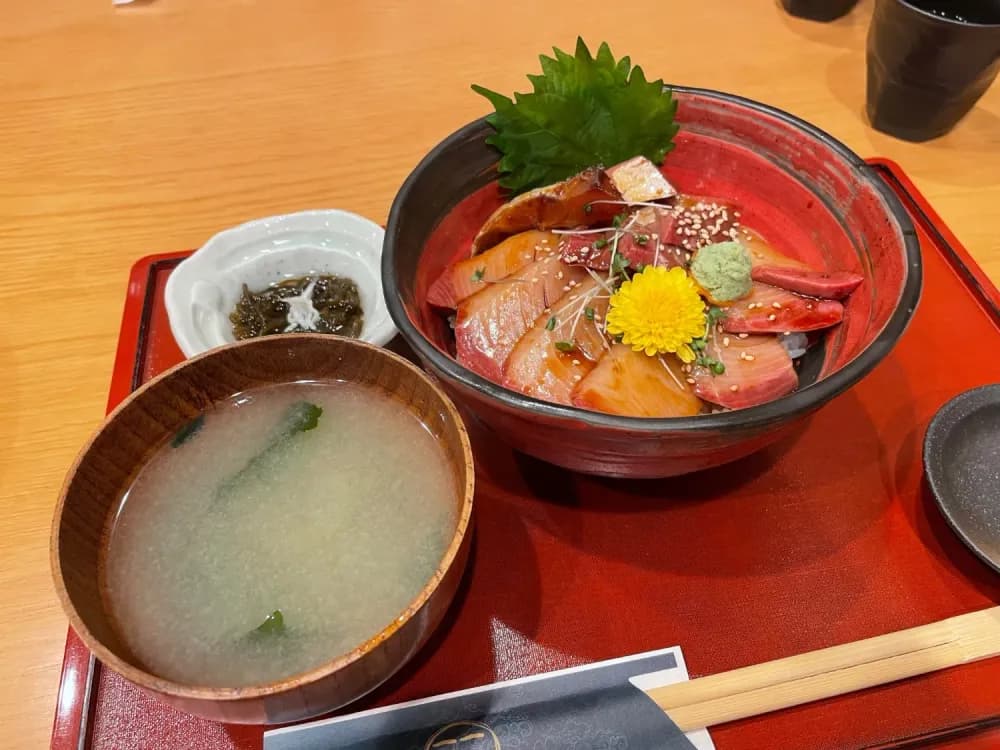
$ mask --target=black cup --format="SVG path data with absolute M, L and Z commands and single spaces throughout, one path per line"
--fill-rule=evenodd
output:
M 794 16 L 815 21 L 828 22 L 844 16 L 857 4 L 858 0 L 781 0 L 782 5 L 787 12 Z
M 1000 0 L 877 0 L 867 42 L 867 112 L 873 128 L 910 141 L 924 141 L 946 134 L 969 111 L 991 84 L 1000 68 Z

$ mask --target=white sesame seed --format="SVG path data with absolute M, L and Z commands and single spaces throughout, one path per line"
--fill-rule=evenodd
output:
M 690 384 L 695 384 L 696 382 L 697 381 L 693 378 L 689 377 L 685 380 Z
M 776 319 L 777 316 L 775 314 L 771 314 L 769 315 L 768 316 L 768 320 L 771 321 L 777 320 Z
M 776 301 L 772 303 L 772 307 L 775 309 L 779 309 L 779 311 L 782 307 L 780 303 Z
M 738 336 L 740 339 L 744 339 L 748 338 L 749 334 L 745 333 L 739 333 Z
M 581 364 L 580 361 L 580 360 L 574 358 L 571 361 L 574 366 L 578 366 Z
M 579 381 L 582 379 L 582 375 L 578 374 L 576 374 L 573 376 L 573 380 L 575 381 Z
M 735 392 L 739 391 L 739 386 L 736 384 L 734 384 L 730 386 L 730 391 Z
M 741 213 L 738 211 L 734 211 L 733 214 L 733 216 L 737 218 L 741 217 Z
M 748 361 L 754 361 L 755 359 L 755 355 L 745 353 L 745 359 Z
M 570 291 L 571 287 L 568 285 L 564 285 L 562 289 L 563 289 L 564 292 L 566 292 Z
M 563 273 L 564 272 L 560 271 L 556 273 L 556 278 L 561 280 L 563 277 Z
M 813 304 L 811 303 L 807 303 L 806 306 L 807 309 L 812 310 L 813 308 Z
M 728 336 L 724 336 L 722 342 L 724 347 L 728 347 L 730 344 L 730 340 Z
M 531 280 L 532 283 L 536 283 L 540 280 L 537 277 L 533 277 Z

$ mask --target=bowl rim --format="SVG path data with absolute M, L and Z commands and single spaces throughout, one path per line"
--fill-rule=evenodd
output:
M 901 232 L 905 257 L 905 277 L 899 303 L 875 338 L 848 363 L 824 378 L 777 400 L 735 411 L 686 417 L 652 418 L 621 416 L 553 403 L 508 389 L 466 368 L 432 344 L 411 320 L 399 295 L 395 269 L 396 241 L 405 206 L 414 195 L 417 181 L 443 153 L 459 142 L 467 140 L 479 131 L 489 132 L 487 118 L 483 117 L 464 125 L 439 143 L 418 163 L 401 186 L 390 209 L 382 258 L 383 289 L 390 314 L 398 330 L 421 358 L 462 386 L 481 392 L 513 409 L 528 409 L 546 418 L 578 420 L 591 425 L 635 433 L 687 432 L 762 427 L 810 412 L 846 390 L 868 374 L 889 352 L 908 327 L 921 296 L 922 284 L 922 265 L 918 235 L 911 219 L 897 196 L 872 167 L 843 143 L 821 129 L 781 109 L 737 95 L 706 88 L 666 85 L 673 93 L 723 101 L 781 121 L 829 147 L 868 182 L 882 199 Z
M 984 550 L 966 531 L 964 525 L 954 507 L 953 494 L 948 489 L 944 474 L 944 452 L 949 439 L 962 421 L 981 409 L 1000 406 L 1000 383 L 989 383 L 965 390 L 950 398 L 934 413 L 925 431 L 922 448 L 922 460 L 925 479 L 938 508 L 955 535 L 982 561 L 996 572 L 1000 573 L 1000 559 Z
M 49 543 L 50 566 L 57 595 L 71 626 L 91 652 L 103 663 L 136 685 L 153 692 L 179 698 L 216 702 L 242 702 L 288 692 L 320 681 L 358 661 L 392 636 L 420 613 L 454 564 L 471 532 L 475 482 L 474 460 L 469 436 L 455 404 L 433 379 L 416 365 L 398 354 L 365 341 L 330 334 L 290 333 L 254 338 L 217 347 L 176 364 L 134 390 L 111 411 L 82 447 L 66 475 L 54 510 Z M 417 595 L 381 630 L 350 650 L 311 669 L 263 684 L 238 687 L 225 687 L 187 684 L 161 677 L 120 657 L 94 636 L 73 604 L 65 584 L 59 548 L 59 539 L 69 490 L 81 466 L 97 439 L 118 416 L 134 402 L 164 381 L 176 377 L 179 371 L 197 366 L 199 362 L 237 348 L 281 344 L 291 346 L 304 338 L 326 343 L 336 339 L 352 347 L 365 349 L 400 364 L 414 376 L 423 381 L 440 400 L 457 431 L 466 468 L 463 495 L 454 533 L 437 566 Z M 351 702 L 363 696 L 358 694 Z
M 982 22 L 978 21 L 956 20 L 949 17 L 941 16 L 935 14 L 914 4 L 911 0 L 901 0 L 900 4 L 905 6 L 906 11 L 916 14 L 922 21 L 950 29 L 955 29 L 965 27 L 971 27 L 977 29 L 995 30 L 1000 24 L 997 22 Z

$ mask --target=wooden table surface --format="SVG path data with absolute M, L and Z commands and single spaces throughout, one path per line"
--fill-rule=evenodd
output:
M 468 87 L 475 81 L 504 92 L 526 88 L 525 74 L 537 70 L 537 55 L 556 45 L 570 50 L 577 34 L 630 56 L 654 78 L 730 91 L 784 108 L 837 136 L 863 156 L 883 155 L 899 162 L 994 280 L 1000 280 L 1000 234 L 993 225 L 1000 202 L 1000 86 L 993 88 L 951 135 L 925 145 L 907 144 L 875 132 L 864 121 L 864 41 L 872 4 L 864 1 L 847 17 L 829 25 L 789 19 L 773 0 L 642 1 L 625 4 L 568 0 L 484 2 L 387 0 L 161 0 L 115 9 L 108 0 L 5 2 L 0 32 L 0 255 L 5 273 L 0 289 L 2 367 L 0 371 L 0 493 L 0 719 L 5 747 L 41 747 L 48 742 L 66 628 L 49 579 L 48 542 L 50 515 L 62 479 L 80 445 L 102 419 L 129 267 L 142 254 L 195 247 L 220 228 L 262 215 L 312 207 L 342 207 L 384 222 L 393 194 L 413 165 L 437 141 L 488 108 Z

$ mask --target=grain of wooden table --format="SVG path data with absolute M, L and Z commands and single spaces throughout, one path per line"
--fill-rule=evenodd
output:
M 50 515 L 64 471 L 103 413 L 129 266 L 142 254 L 196 246 L 218 229 L 256 216 L 310 207 L 343 207 L 383 222 L 397 187 L 417 160 L 438 140 L 488 108 L 468 87 L 475 81 L 504 92 L 525 88 L 524 74 L 537 69 L 536 55 L 555 44 L 569 49 L 578 33 L 631 55 L 653 78 L 731 91 L 776 105 L 825 128 L 862 154 L 897 159 L 994 280 L 1000 280 L 1000 236 L 995 227 L 1000 194 L 1000 87 L 994 87 L 952 134 L 929 144 L 906 144 L 872 131 L 863 120 L 864 40 L 872 4 L 863 1 L 847 18 L 825 26 L 791 19 L 771 0 L 642 1 L 625 4 L 568 0 L 487 2 L 394 0 L 160 0 L 114 9 L 109 0 L 7 0 L 0 23 L 0 309 L 0 407 L 0 493 L 0 719 L 5 747 L 42 747 L 48 742 L 66 626 L 53 594 L 47 555 Z

